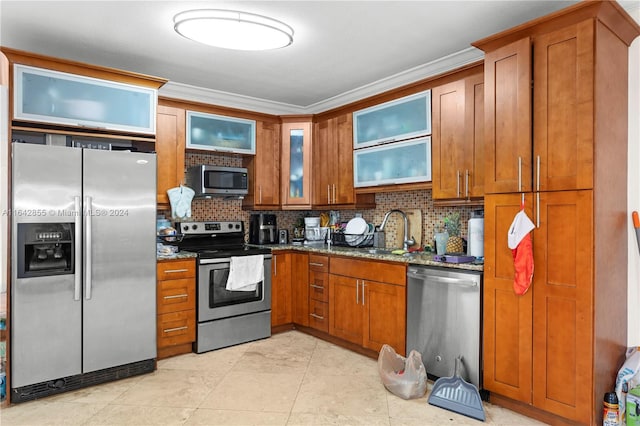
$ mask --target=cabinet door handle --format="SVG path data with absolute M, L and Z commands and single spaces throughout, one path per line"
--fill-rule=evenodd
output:
M 177 295 L 172 295 L 162 297 L 165 299 L 170 299 L 187 298 L 188 296 L 188 294 L 179 294 Z
M 536 190 L 537 188 L 537 193 L 536 214 L 537 215 L 536 224 L 538 229 L 540 226 L 540 166 L 541 158 L 538 154 L 536 163 L 537 169 L 536 173 L 537 177 Z
M 540 192 L 536 192 L 537 197 L 536 204 L 536 216 L 537 216 L 536 220 L 536 224 L 537 228 L 540 228 Z
M 313 313 L 310 313 L 310 316 L 317 319 L 322 320 L 324 320 L 324 317 Z
M 460 196 L 460 171 L 458 170 L 456 171 L 457 183 L 456 198 L 459 198 Z
M 324 287 L 323 286 L 313 285 L 315 284 L 310 284 L 310 287 L 324 291 Z
M 178 327 L 174 328 L 166 329 L 163 330 L 164 333 L 168 333 L 178 331 L 185 330 L 189 328 L 186 326 L 181 326 L 183 327 Z
M 522 192 L 522 157 L 518 157 L 518 192 Z
M 277 255 L 273 255 L 273 275 L 276 276 L 277 276 Z
M 310 262 L 309 265 L 311 266 L 315 266 L 322 267 L 325 265 L 322 263 Z
M 260 184 L 259 189 L 259 202 L 261 205 L 262 201 L 262 189 Z
M 356 280 L 356 304 L 359 304 L 359 280 Z
M 362 280 L 362 304 L 364 307 L 365 303 L 365 287 L 366 285 L 364 280 Z
M 336 202 L 336 185 L 334 184 L 332 184 L 333 192 L 332 203 L 335 204 Z
M 168 274 L 171 273 L 181 273 L 190 271 L 187 269 L 174 269 L 172 270 L 165 270 L 164 272 Z
M 465 172 L 465 197 L 468 198 L 469 198 L 470 193 L 469 188 L 469 184 L 470 174 L 468 169 L 466 169 Z
M 537 177 L 536 190 L 539 191 L 540 191 L 540 170 L 541 158 L 539 154 L 537 157 L 537 171 L 536 173 Z
M 331 195 L 330 186 L 331 185 L 327 184 L 327 204 L 331 204 Z

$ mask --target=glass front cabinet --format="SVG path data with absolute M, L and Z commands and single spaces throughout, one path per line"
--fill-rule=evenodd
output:
M 356 188 L 384 185 L 426 182 L 431 180 L 431 136 L 372 147 L 354 151 L 354 184 Z
M 226 152 L 240 154 L 255 155 L 256 149 L 256 124 L 255 120 L 251 120 L 226 116 L 191 111 L 187 111 L 187 116 L 186 149 L 193 149 Z
M 82 127 L 103 130 L 110 130 L 146 134 L 155 134 L 156 124 L 157 89 L 138 86 L 57 71 L 16 64 L 14 64 L 14 97 L 13 112 L 15 120 Z
M 354 149 L 356 149 L 414 138 L 431 134 L 431 94 L 428 90 L 416 94 L 367 108 L 353 113 L 353 137 Z
M 311 175 L 310 171 L 311 163 L 311 144 L 312 142 L 311 121 L 307 122 L 297 122 L 293 123 L 285 122 L 282 125 L 282 156 L 281 160 L 282 168 L 281 174 L 282 180 L 282 190 L 281 199 L 283 208 L 297 209 L 310 208 L 311 204 Z

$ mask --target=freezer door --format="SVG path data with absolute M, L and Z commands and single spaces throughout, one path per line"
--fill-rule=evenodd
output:
M 81 373 L 81 322 L 82 308 L 80 295 L 75 296 L 75 285 L 80 290 L 80 282 L 75 282 L 81 273 L 80 262 L 76 261 L 74 274 L 17 278 L 18 264 L 17 230 L 20 223 L 57 222 L 74 223 L 82 218 L 76 212 L 75 199 L 80 200 L 82 175 L 81 168 L 81 150 L 62 147 L 27 144 L 13 144 L 12 181 L 12 236 L 11 338 L 11 386 L 15 388 Z
M 83 371 L 88 372 L 156 357 L 156 249 L 155 245 L 156 193 L 156 155 L 114 151 L 84 150 L 83 174 L 85 211 L 85 256 L 83 327 Z

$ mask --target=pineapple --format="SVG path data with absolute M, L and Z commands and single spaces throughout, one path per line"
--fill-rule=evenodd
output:
M 463 241 L 460 235 L 460 215 L 458 212 L 454 212 L 445 218 L 445 226 L 449 235 L 449 238 L 447 242 L 446 251 L 448 253 L 462 253 L 464 249 L 463 245 Z

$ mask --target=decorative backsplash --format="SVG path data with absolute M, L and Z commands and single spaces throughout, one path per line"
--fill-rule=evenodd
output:
M 461 221 L 461 235 L 466 238 L 467 232 L 467 223 L 472 211 L 478 208 L 468 207 L 435 207 L 433 203 L 430 190 L 412 190 L 414 191 L 384 193 L 376 194 L 376 208 L 367 210 L 339 210 L 341 222 L 347 221 L 360 212 L 365 220 L 376 225 L 380 225 L 386 212 L 393 209 L 420 209 L 422 213 L 422 231 L 423 241 L 418 242 L 421 246 L 433 244 L 433 237 L 437 226 L 442 226 L 446 216 L 456 211 L 460 213 Z M 223 221 L 228 220 L 243 220 L 248 234 L 248 224 L 251 211 L 242 210 L 242 200 L 226 200 L 222 198 L 213 198 L 209 199 L 194 199 L 192 203 L 192 220 L 196 221 L 215 220 Z M 238 156 L 218 155 L 203 153 L 186 153 L 185 160 L 185 167 L 202 164 L 236 167 L 241 167 L 242 159 Z M 263 213 L 274 213 L 277 217 L 278 229 L 288 229 L 290 236 L 298 218 L 306 216 L 318 216 L 321 211 L 275 211 Z M 394 241 L 394 237 L 403 225 L 400 215 L 391 215 L 385 228 L 387 247 L 402 247 L 401 241 Z

